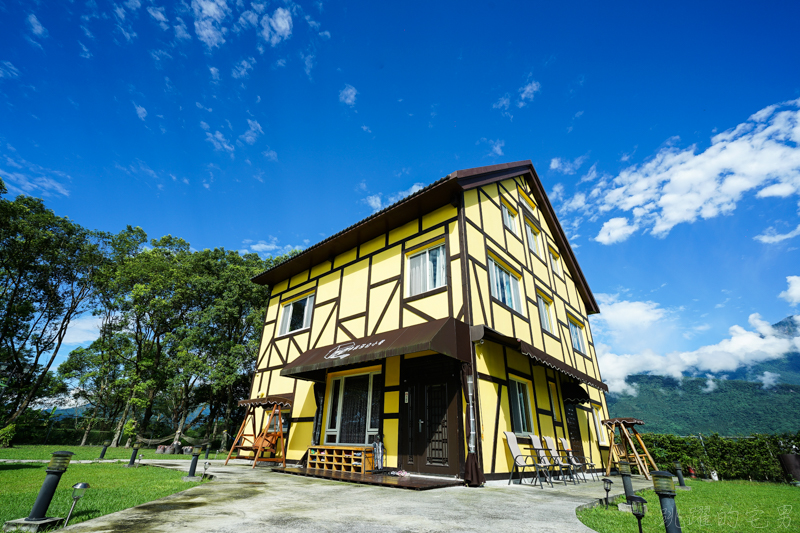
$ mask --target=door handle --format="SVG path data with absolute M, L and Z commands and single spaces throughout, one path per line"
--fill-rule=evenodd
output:
M 418 421 L 419 425 L 419 431 L 421 434 L 422 430 L 422 424 L 424 423 L 422 419 L 421 419 Z

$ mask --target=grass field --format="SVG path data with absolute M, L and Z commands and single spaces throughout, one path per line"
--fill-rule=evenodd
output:
M 91 487 L 77 505 L 70 522 L 72 524 L 142 504 L 190 488 L 200 483 L 182 482 L 182 472 L 155 467 L 126 468 L 123 464 L 102 463 L 98 464 L 71 464 L 62 477 L 48 511 L 48 516 L 66 517 L 72 502 L 72 485 L 79 482 L 89 483 Z M 0 499 L 0 524 L 8 520 L 28 517 L 44 479 L 46 465 L 26 463 L 0 463 L 0 485 L 2 492 Z
M 20 445 L 9 448 L 0 448 L 0 459 L 32 459 L 49 460 L 53 451 L 67 450 L 74 453 L 72 460 L 92 460 L 97 458 L 102 450 L 102 446 L 76 446 L 54 445 L 41 446 L 31 445 Z M 146 459 L 190 460 L 192 455 L 172 455 L 156 454 L 154 449 L 140 449 L 139 453 Z M 116 447 L 118 448 L 108 448 L 105 455 L 105 459 L 122 459 L 127 461 L 131 458 L 132 448 Z M 225 459 L 226 453 L 217 454 L 216 459 Z M 215 450 L 212 450 L 209 456 L 210 460 L 215 458 Z
M 773 531 L 800 531 L 800 488 L 784 484 L 737 481 L 706 482 L 697 480 L 687 480 L 687 485 L 692 487 L 692 491 L 677 491 L 676 502 L 680 523 L 684 533 L 739 533 Z M 607 511 L 603 506 L 578 512 L 579 519 L 587 526 L 601 533 L 628 533 L 638 531 L 636 518 L 629 513 L 619 512 L 614 504 Z M 643 533 L 664 533 L 664 526 L 658 496 L 651 490 L 641 494 L 648 502 L 648 511 L 642 522 Z

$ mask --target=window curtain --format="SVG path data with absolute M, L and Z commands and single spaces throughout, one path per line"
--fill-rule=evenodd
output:
M 426 273 L 424 268 L 425 266 L 425 254 L 423 253 L 411 258 L 409 262 L 410 272 L 410 282 L 409 295 L 412 296 L 420 294 L 426 290 L 425 285 L 425 281 Z
M 428 265 L 429 269 L 430 289 L 440 287 L 445 285 L 444 279 L 445 273 L 444 246 L 440 246 L 429 251 L 429 260 Z

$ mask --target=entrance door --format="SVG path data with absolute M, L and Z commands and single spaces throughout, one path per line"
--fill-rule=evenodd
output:
M 456 475 L 460 473 L 460 450 L 458 404 L 460 389 L 456 365 L 454 361 L 443 356 L 429 356 L 403 361 L 403 382 L 401 388 L 401 429 L 401 468 L 410 472 L 435 474 Z
M 572 403 L 565 403 L 565 416 L 572 452 L 577 457 L 581 457 L 584 455 L 576 406 Z

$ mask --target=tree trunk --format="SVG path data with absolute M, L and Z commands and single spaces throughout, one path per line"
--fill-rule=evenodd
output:
M 87 424 L 80 446 L 85 446 L 90 432 L 98 413 L 99 408 L 96 404 L 92 417 Z
M 228 385 L 228 394 L 226 407 L 225 420 L 225 429 L 230 435 L 230 424 L 232 412 L 233 392 L 233 385 Z
M 152 416 L 154 400 L 155 398 L 155 390 L 151 389 L 148 393 L 148 400 L 144 414 L 141 429 L 141 434 L 144 435 L 149 425 L 150 420 Z
M 120 437 L 124 427 L 133 398 L 135 392 L 132 392 L 130 397 L 124 408 L 123 413 L 118 422 L 112 442 L 111 447 L 118 447 Z

